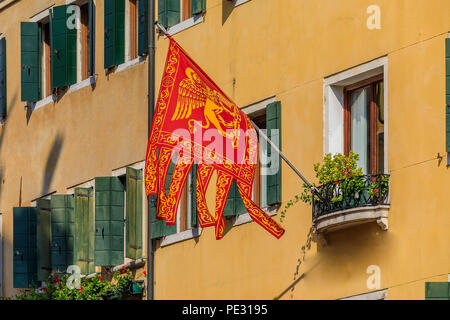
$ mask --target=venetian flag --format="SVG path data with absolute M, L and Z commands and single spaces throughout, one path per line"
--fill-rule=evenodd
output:
M 224 233 L 225 223 L 223 212 L 230 189 L 234 179 L 244 204 L 252 219 L 277 238 L 281 237 L 285 230 L 252 201 L 252 189 L 258 158 L 258 137 L 250 120 L 226 95 L 170 36 L 170 43 L 147 148 L 145 171 L 145 186 L 147 196 L 158 195 L 156 218 L 165 220 L 167 225 L 176 225 L 176 215 L 183 187 L 194 163 L 198 164 L 197 175 L 197 187 L 196 191 L 198 220 L 202 228 L 215 226 L 216 239 L 221 239 Z M 215 212 L 213 216 L 207 207 L 205 194 L 214 172 L 217 172 Z M 165 189 L 166 176 L 172 159 L 176 159 L 175 167 L 167 195 Z

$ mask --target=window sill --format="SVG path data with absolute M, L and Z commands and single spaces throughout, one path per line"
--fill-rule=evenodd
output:
M 235 8 L 236 7 L 250 1 L 251 0 L 233 0 L 233 4 Z
M 175 234 L 163 237 L 160 243 L 160 247 L 164 247 L 172 244 L 180 242 L 185 240 L 192 239 L 201 235 L 201 227 L 197 227 L 199 228 L 191 229 Z
M 43 107 L 48 104 L 56 102 L 56 96 L 53 94 L 36 102 L 34 102 L 28 103 L 28 106 L 32 108 L 31 109 L 32 111 L 36 111 L 38 109 Z
M 190 229 L 179 233 L 163 237 L 160 243 L 160 247 L 164 247 L 173 244 L 198 237 L 201 235 L 202 229 L 203 228 L 199 227 L 194 229 Z M 233 227 L 254 221 L 248 213 L 235 217 L 233 223 Z M 263 209 L 269 216 L 273 216 L 277 214 L 279 206 L 271 206 Z
M 68 93 L 77 91 L 83 88 L 89 86 L 93 86 L 91 85 L 95 84 L 95 78 L 92 76 L 90 76 L 90 77 L 77 83 L 70 86 L 68 90 Z
M 248 213 L 234 217 L 233 220 L 233 222 L 232 227 L 237 226 L 248 223 L 254 221 Z M 277 214 L 279 206 L 277 205 L 273 205 L 275 206 L 271 206 L 263 208 L 263 211 L 267 213 L 269 216 L 273 216 Z
M 138 57 L 132 60 L 126 62 L 117 66 L 117 67 L 113 73 L 118 73 L 130 68 L 143 62 L 147 59 L 146 58 L 142 56 L 138 56 Z
M 17 0 L 7 0 L 5 2 L 4 0 L 1 4 L 0 2 L 0 10 L 1 10 Z
M 171 27 L 167 29 L 168 34 L 172 36 L 180 32 L 196 25 L 202 22 L 203 22 L 203 14 L 200 13 Z

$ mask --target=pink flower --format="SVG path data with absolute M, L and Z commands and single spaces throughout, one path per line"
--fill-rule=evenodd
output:
M 340 183 L 337 181 L 335 181 L 335 185 L 338 185 Z
M 100 277 L 99 275 L 98 280 L 101 281 L 102 279 L 101 275 Z
M 148 273 L 144 270 L 143 273 L 145 275 Z
M 45 292 L 47 292 L 47 288 L 45 288 L 41 289 Z
M 375 188 L 374 191 L 374 193 L 378 193 L 379 191 L 379 190 Z
M 81 286 L 79 290 L 82 291 L 85 289 L 82 287 Z

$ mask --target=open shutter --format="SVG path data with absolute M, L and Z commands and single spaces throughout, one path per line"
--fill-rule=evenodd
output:
M 225 206 L 223 215 L 226 217 L 226 216 L 230 216 L 241 215 L 247 213 L 247 211 L 244 204 L 239 192 L 236 181 L 234 179 L 227 198 L 227 201 Z
M 15 207 L 13 210 L 13 252 L 14 258 L 13 271 L 14 275 L 13 284 L 14 288 L 29 288 L 37 283 L 37 246 L 36 242 L 37 214 L 37 208 L 29 207 Z
M 0 42 L 0 120 L 6 117 L 7 111 L 6 102 L 7 104 L 7 98 L 6 75 L 6 39 L 1 37 Z
M 196 191 L 197 183 L 197 172 L 198 166 L 199 165 L 195 164 L 192 166 L 190 178 L 189 192 L 190 194 L 190 200 L 191 222 L 191 227 L 197 227 L 198 225 L 197 201 Z
M 95 180 L 95 253 L 94 258 L 95 262 L 95 266 L 110 266 L 119 265 L 124 263 L 124 186 L 118 177 L 97 177 Z
M 143 55 L 148 54 L 148 0 L 139 0 L 138 3 L 138 55 Z
M 446 106 L 446 151 L 450 153 L 450 38 L 447 38 L 445 43 L 446 69 L 446 73 L 445 71 L 446 79 L 446 94 L 445 98 Z
M 39 86 L 40 72 L 40 66 L 39 62 L 40 52 L 39 48 L 40 30 L 37 22 L 21 22 L 21 100 L 23 101 L 34 102 L 40 100 L 40 90 Z
M 158 20 L 165 28 L 170 27 L 175 25 L 180 22 L 180 0 L 158 0 Z
M 266 119 L 267 135 L 275 144 L 278 140 L 278 146 L 281 150 L 281 102 L 274 102 L 268 105 L 267 104 L 266 115 Z M 266 176 L 267 182 L 267 204 L 270 205 L 281 203 L 281 159 L 278 154 L 278 169 L 275 174 Z M 269 159 L 274 152 L 269 144 L 267 147 L 267 154 Z M 271 131 L 275 129 L 279 130 L 276 133 Z
M 53 272 L 60 274 L 65 273 L 69 265 L 74 265 L 74 195 L 51 195 L 51 229 L 52 243 L 51 252 L 52 268 Z
M 47 281 L 51 273 L 52 268 L 51 261 L 51 213 L 50 200 L 42 199 L 38 199 L 37 202 L 37 267 L 37 279 L 40 281 Z
M 125 4 L 124 0 L 105 0 L 104 6 L 104 27 L 105 31 L 104 46 L 104 65 L 105 69 L 123 63 L 125 58 Z
M 51 31 L 51 65 L 52 89 L 71 85 L 77 82 L 77 35 L 76 24 L 73 28 L 69 28 L 68 23 L 70 21 L 75 21 L 71 16 L 75 14 L 73 10 L 68 10 L 69 5 L 54 6 L 51 11 L 50 25 Z
M 164 221 L 156 219 L 157 201 L 157 196 L 155 195 L 150 195 L 148 198 L 148 202 L 149 214 L 151 221 L 151 239 L 155 239 L 160 238 L 163 236 L 163 225 Z
M 126 213 L 127 235 L 126 241 L 127 245 L 127 249 L 126 256 L 131 259 L 138 259 L 142 257 L 142 199 L 143 187 L 142 170 L 138 170 L 128 167 L 126 169 Z
M 192 3 L 192 15 L 200 14 L 201 13 L 205 11 L 206 11 L 206 0 L 192 0 L 191 5 Z
M 93 200 L 93 192 L 92 188 L 75 188 L 74 197 L 74 217 L 75 221 L 74 234 L 74 248 L 75 264 L 79 266 L 81 274 L 89 275 L 95 272 L 94 259 L 94 243 L 95 237 L 94 232 L 95 228 Z
M 89 44 L 89 75 L 92 76 L 95 74 L 95 70 L 94 66 L 95 60 L 95 55 L 94 51 L 95 45 L 95 7 L 94 0 L 89 0 L 88 8 L 89 30 L 88 36 Z
M 425 299 L 428 300 L 450 300 L 450 282 L 426 282 L 425 285 Z

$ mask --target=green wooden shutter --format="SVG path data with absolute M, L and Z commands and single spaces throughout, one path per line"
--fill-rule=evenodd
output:
M 148 54 L 148 0 L 138 0 L 138 55 L 143 55 Z
M 158 20 L 165 28 L 170 27 L 175 25 L 180 22 L 180 0 L 158 0 Z
M 119 64 L 124 63 L 125 55 L 125 4 L 124 0 L 105 0 L 104 15 L 104 27 L 105 31 L 104 44 L 104 65 L 105 69 Z
M 7 108 L 6 106 L 7 100 L 6 67 L 6 39 L 1 37 L 0 42 L 0 119 L 1 119 L 5 118 L 7 113 Z
M 40 65 L 39 61 L 40 53 L 40 31 L 38 23 L 30 22 L 21 22 L 21 100 L 23 101 L 34 102 L 40 100 L 40 88 L 39 84 L 40 74 Z
M 173 175 L 175 169 L 175 165 L 173 161 L 171 161 L 170 164 L 167 175 L 165 183 L 165 189 L 166 195 L 168 195 Z M 162 230 L 163 236 L 166 236 L 177 233 L 177 228 L 176 224 L 174 225 L 167 225 L 165 221 L 162 221 Z
M 236 181 L 234 179 L 227 198 L 227 201 L 224 210 L 224 216 L 230 216 L 241 215 L 247 213 L 247 211 L 244 204 L 239 192 Z
M 37 245 L 36 241 L 37 215 L 37 208 L 27 207 L 15 207 L 13 210 L 13 253 L 14 257 L 13 270 L 14 275 L 13 280 L 13 284 L 14 288 L 28 288 L 37 284 Z
M 148 202 L 149 214 L 151 221 L 151 239 L 155 239 L 160 238 L 163 236 L 163 225 L 164 221 L 156 219 L 157 201 L 157 196 L 155 195 L 150 195 L 148 198 Z
M 206 11 L 206 0 L 192 0 L 191 5 L 192 11 L 192 15 L 198 14 L 203 12 Z
M 81 274 L 89 275 L 95 272 L 94 259 L 94 251 L 95 229 L 93 192 L 92 188 L 75 188 L 74 197 L 74 217 L 75 221 L 74 236 L 74 254 L 75 264 L 79 266 Z
M 267 135 L 269 139 L 276 142 L 278 138 L 279 143 L 278 147 L 281 149 L 281 102 L 275 102 L 268 105 L 266 111 L 266 121 Z M 281 159 L 278 154 L 278 163 L 279 165 L 277 173 L 273 175 L 266 175 L 267 183 L 267 201 L 268 205 L 272 205 L 276 204 L 281 203 Z M 272 149 L 269 144 L 267 147 L 267 154 L 270 159 L 272 152 L 276 152 L 270 149 Z M 272 129 L 278 129 L 278 134 L 272 134 Z
M 95 74 L 95 70 L 94 66 L 95 60 L 95 53 L 94 55 L 95 49 L 95 7 L 94 0 L 89 0 L 88 8 L 89 30 L 88 34 L 89 44 L 89 75 L 92 76 Z
M 142 257 L 142 197 L 143 187 L 142 170 L 138 170 L 128 167 L 126 169 L 126 214 L 127 236 L 126 240 L 127 248 L 126 257 L 133 259 L 138 259 Z
M 426 282 L 425 285 L 425 299 L 428 300 L 450 300 L 450 282 Z
M 119 265 L 124 263 L 124 186 L 118 177 L 97 177 L 95 180 L 95 253 L 94 258 L 96 266 L 110 266 Z
M 51 11 L 50 23 L 51 37 L 51 81 L 53 89 L 74 84 L 77 80 L 77 32 L 76 27 L 70 29 L 67 22 L 74 12 L 67 13 L 68 5 L 54 6 Z
M 445 48 L 446 64 L 446 94 L 445 98 L 446 104 L 446 151 L 450 153 L 450 38 L 447 38 L 445 44 L 446 50 Z
M 60 274 L 65 273 L 68 266 L 74 264 L 74 195 L 52 195 L 50 204 L 51 206 L 51 230 L 52 244 L 51 251 L 52 269 L 55 273 Z
M 189 187 L 190 197 L 191 203 L 190 201 L 191 219 L 191 227 L 197 227 L 198 225 L 197 201 L 196 191 L 197 181 L 197 172 L 198 166 L 199 165 L 195 164 L 192 167 L 191 172 L 190 183 Z
M 51 211 L 50 200 L 42 199 L 37 199 L 37 210 L 38 208 L 37 217 L 37 279 L 40 281 L 47 281 L 51 273 L 52 268 L 51 259 Z

